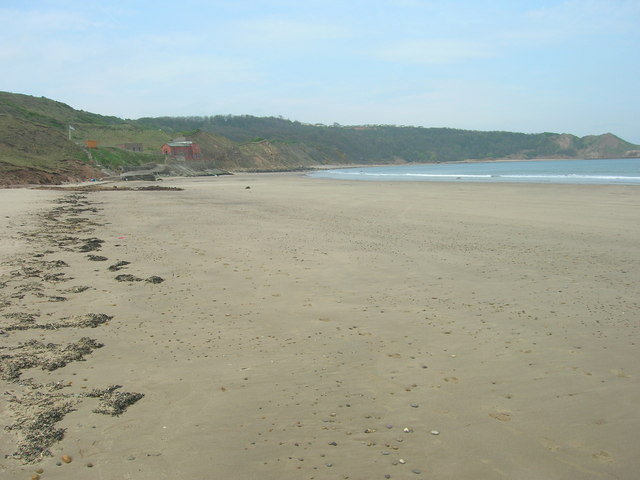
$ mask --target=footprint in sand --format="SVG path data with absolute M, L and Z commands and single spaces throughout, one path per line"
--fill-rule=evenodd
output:
M 500 421 L 506 422 L 511 421 L 511 416 L 509 413 L 501 412 L 497 412 L 489 414 L 489 416 Z
M 614 461 L 610 454 L 603 450 L 602 451 L 592 454 L 592 457 L 600 461 L 608 463 L 612 463 Z

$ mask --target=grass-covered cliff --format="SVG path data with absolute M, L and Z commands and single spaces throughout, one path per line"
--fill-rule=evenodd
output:
M 65 104 L 42 97 L 0 92 L 0 185 L 23 183 L 55 183 L 98 176 L 100 167 L 116 170 L 130 166 L 163 161 L 159 147 L 177 136 L 186 136 L 201 145 L 203 164 L 227 170 L 257 170 L 264 171 L 303 168 L 331 164 L 370 164 L 459 161 L 468 159 L 589 158 L 640 157 L 640 148 L 609 133 L 579 138 L 569 134 L 541 133 L 486 132 L 441 128 L 428 128 L 380 125 L 352 126 L 305 124 L 280 118 L 244 116 L 174 117 L 145 118 L 130 120 L 77 110 Z M 126 151 L 117 146 L 124 143 L 141 143 L 145 149 L 143 153 Z M 83 145 L 89 139 L 98 141 L 98 149 L 86 150 Z

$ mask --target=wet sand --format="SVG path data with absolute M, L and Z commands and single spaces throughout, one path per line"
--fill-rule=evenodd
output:
M 50 441 L 50 457 L 0 459 L 0 478 L 28 479 L 39 468 L 43 479 L 94 478 L 427 479 L 615 479 L 634 478 L 640 469 L 636 444 L 640 395 L 638 353 L 640 191 L 637 187 L 332 181 L 284 173 L 213 178 L 164 180 L 163 185 L 182 187 L 183 191 L 58 192 L 25 190 L 1 190 L 0 326 L 1 372 L 0 424 L 13 427 L 0 438 L 1 456 L 16 454 L 38 412 L 49 412 L 49 433 L 65 428 L 63 439 Z

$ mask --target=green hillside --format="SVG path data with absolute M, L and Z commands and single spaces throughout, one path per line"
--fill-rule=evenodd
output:
M 73 141 L 83 142 L 88 139 L 96 140 L 99 146 L 110 147 L 115 147 L 120 144 L 127 143 L 141 143 L 146 153 L 160 153 L 160 147 L 169 141 L 174 137 L 170 134 L 156 129 L 145 129 L 130 123 L 125 123 L 113 125 L 103 125 L 77 122 L 73 125 L 75 129 L 71 131 L 71 137 Z
M 43 125 L 54 127 L 58 129 L 66 131 L 68 125 L 74 125 L 80 123 L 86 123 L 96 125 L 113 125 L 126 123 L 125 121 L 116 117 L 110 117 L 73 109 L 73 108 L 63 103 L 48 99 L 44 97 L 35 97 L 27 95 L 5 92 L 0 92 L 0 114 L 7 114 L 19 118 Z
M 79 161 L 86 158 L 81 148 L 68 141 L 66 137 L 56 130 L 7 115 L 0 115 L 0 148 L 2 152 L 1 161 L 15 166 L 30 166 L 53 172 L 59 167 L 59 162 L 73 160 Z
M 86 179 L 103 175 L 97 167 L 117 169 L 123 166 L 138 165 L 165 160 L 160 153 L 160 146 L 172 138 L 169 134 L 153 129 L 145 129 L 121 119 L 77 110 L 63 103 L 40 97 L 0 92 L 0 185 L 19 183 L 47 183 Z M 131 152 L 116 147 L 116 145 L 129 142 L 143 144 L 145 153 Z M 99 148 L 90 151 L 84 148 L 85 142 L 90 139 L 98 141 Z
M 241 143 L 261 139 L 288 144 L 304 144 L 309 152 L 313 151 L 328 163 L 350 163 L 435 162 L 460 161 L 470 159 L 525 158 L 606 158 L 630 156 L 638 156 L 639 147 L 610 134 L 580 138 L 572 135 L 551 133 L 531 134 L 508 132 L 489 132 L 442 128 L 402 127 L 389 125 L 344 126 L 310 125 L 275 117 L 227 116 L 218 115 L 207 117 L 172 117 L 144 118 L 134 121 L 138 125 L 150 128 L 158 128 L 170 132 L 198 129 L 220 135 Z
M 0 114 L 0 185 L 4 185 L 16 183 L 56 183 L 95 176 L 98 172 L 93 168 L 82 148 L 70 142 L 64 134 L 56 129 L 17 118 L 4 114 Z
M 640 148 L 609 133 L 580 138 L 569 134 L 542 133 L 534 134 L 472 131 L 447 128 L 427 128 L 384 125 L 344 126 L 311 125 L 274 117 L 264 117 L 219 115 L 204 117 L 163 117 L 128 120 L 77 110 L 63 103 L 45 98 L 5 92 L 0 92 L 0 185 L 19 183 L 45 183 L 83 179 L 100 175 L 98 168 L 108 168 L 115 172 L 137 165 L 164 162 L 165 158 L 160 153 L 161 146 L 177 137 L 186 137 L 201 145 L 202 159 L 189 165 L 192 169 L 216 167 L 221 169 L 263 171 L 306 168 L 330 164 L 382 164 L 416 162 L 445 162 L 471 159 L 592 158 L 640 157 Z M 140 143 L 145 148 L 143 152 L 131 152 L 117 147 L 125 143 Z M 86 140 L 97 140 L 99 148 L 89 150 L 84 147 Z

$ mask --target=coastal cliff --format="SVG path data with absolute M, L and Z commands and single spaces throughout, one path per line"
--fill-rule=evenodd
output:
M 238 171 L 271 171 L 304 169 L 327 165 L 421 163 L 473 160 L 556 158 L 607 158 L 640 157 L 640 146 L 629 143 L 611 133 L 578 137 L 570 134 L 544 133 L 487 132 L 446 128 L 431 128 L 383 125 L 345 126 L 338 125 L 306 124 L 277 117 L 264 117 L 219 115 L 206 117 L 163 117 L 129 120 L 77 110 L 63 103 L 45 98 L 5 92 L 0 92 L 0 185 L 60 183 L 98 177 L 131 169 L 136 166 L 172 161 L 159 153 L 161 146 L 177 137 L 184 137 L 198 144 L 201 152 L 197 162 L 187 162 L 186 169 L 192 172 L 217 170 Z M 126 143 L 140 146 L 135 151 L 125 148 Z

